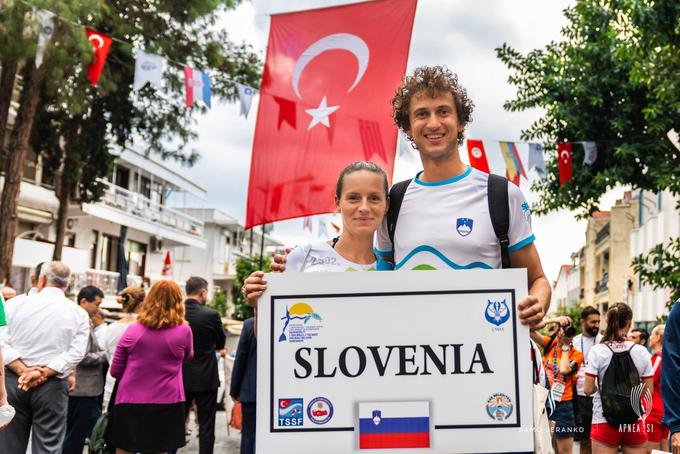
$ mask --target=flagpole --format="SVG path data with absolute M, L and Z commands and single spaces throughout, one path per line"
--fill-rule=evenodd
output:
M 263 269 L 264 257 L 264 248 L 265 228 L 266 224 L 263 224 L 261 228 L 262 228 L 262 233 L 260 249 L 260 256 L 259 269 L 261 270 Z

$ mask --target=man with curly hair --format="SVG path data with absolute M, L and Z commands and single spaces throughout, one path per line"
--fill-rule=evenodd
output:
M 404 193 L 392 242 L 388 231 L 387 218 L 378 232 L 376 251 L 379 269 L 467 269 L 471 268 L 494 269 L 501 268 L 502 263 L 499 242 L 491 222 L 487 194 L 488 175 L 462 163 L 458 148 L 463 143 L 465 126 L 470 122 L 474 105 L 454 74 L 443 66 L 425 67 L 418 68 L 402 83 L 392 101 L 394 122 L 407 136 L 419 153 L 424 169 L 409 182 Z M 513 268 L 526 268 L 528 273 L 529 296 L 521 301 L 518 307 L 521 322 L 533 328 L 540 327 L 550 301 L 551 287 L 544 274 L 534 242 L 528 205 L 518 186 L 510 184 L 508 188 L 509 222 L 508 234 L 510 263 Z

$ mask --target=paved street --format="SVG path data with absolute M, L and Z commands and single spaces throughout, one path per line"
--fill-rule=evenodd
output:
M 216 423 L 216 440 L 214 452 L 218 454 L 238 454 L 240 446 L 240 432 L 231 428 L 228 434 L 227 427 L 227 417 L 224 411 L 217 412 Z M 198 429 L 193 420 L 190 425 L 192 432 L 189 444 L 184 448 L 178 451 L 179 454 L 190 454 L 198 453 L 198 439 L 197 437 Z

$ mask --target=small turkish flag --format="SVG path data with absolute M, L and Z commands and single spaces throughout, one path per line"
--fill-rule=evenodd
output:
M 378 0 L 355 4 L 282 14 L 272 16 L 266 61 L 262 81 L 252 157 L 247 205 L 246 228 L 285 219 L 331 212 L 335 209 L 334 194 L 337 177 L 343 168 L 355 161 L 371 160 L 381 166 L 391 178 L 396 152 L 397 132 L 391 118 L 391 100 L 405 72 L 416 5 L 416 0 Z
M 163 268 L 161 272 L 161 275 L 166 277 L 174 275 L 173 274 L 171 257 L 169 249 L 166 253 L 166 255 Z
M 572 143 L 560 143 L 557 145 L 558 157 L 558 167 L 560 179 L 560 186 L 564 186 L 567 181 L 572 182 Z
M 90 42 L 92 43 L 95 55 L 94 59 L 88 68 L 88 78 L 93 86 L 96 86 L 101 73 L 105 64 L 108 53 L 111 45 L 112 39 L 109 37 L 89 28 L 86 28 L 86 33 Z
M 483 141 L 477 140 L 467 139 L 467 146 L 470 163 L 471 166 L 477 169 L 486 173 L 490 173 L 488 162 L 484 148 Z

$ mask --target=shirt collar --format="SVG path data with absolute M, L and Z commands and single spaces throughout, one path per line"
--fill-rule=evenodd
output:
M 44 287 L 39 293 L 40 295 L 49 296 L 58 296 L 65 297 L 65 294 L 63 290 L 59 288 L 55 287 Z

